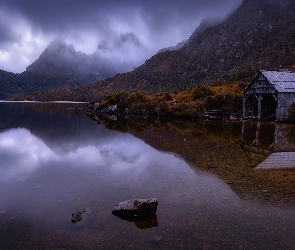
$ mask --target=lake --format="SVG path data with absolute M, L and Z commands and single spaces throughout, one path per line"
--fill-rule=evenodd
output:
M 295 127 L 291 125 L 251 121 L 231 122 L 226 123 L 176 120 L 168 121 L 142 119 L 131 119 L 127 121 L 105 121 L 88 117 L 86 113 L 79 111 L 87 104 L 75 103 L 60 103 L 0 102 L 0 235 L 1 249 L 294 249 L 295 241 L 295 172 L 293 166 L 284 166 L 285 158 L 281 159 L 282 164 L 260 164 L 277 152 L 295 153 Z M 113 207 L 121 201 L 136 198 L 152 198 L 157 198 L 159 203 L 156 217 L 145 221 L 123 220 L 111 214 Z M 71 223 L 72 213 L 86 209 L 82 222 Z

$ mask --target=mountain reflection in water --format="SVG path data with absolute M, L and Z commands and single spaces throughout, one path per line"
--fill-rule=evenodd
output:
M 126 124 L 122 122 L 100 123 L 93 122 L 82 112 L 66 109 L 79 104 L 60 104 L 0 103 L 0 237 L 2 249 L 123 249 L 127 248 L 194 249 L 292 249 L 295 242 L 293 235 L 295 227 L 294 206 L 292 194 L 284 194 L 286 190 L 278 176 L 285 175 L 283 180 L 293 180 L 293 169 L 287 172 L 253 171 L 253 167 L 243 145 L 251 146 L 253 133 L 257 134 L 255 129 L 243 127 L 241 123 L 222 124 L 181 121 L 170 122 L 133 120 Z M 118 202 L 129 199 L 156 197 L 159 201 L 157 216 L 149 221 L 125 221 L 111 214 L 112 209 Z M 71 224 L 71 213 L 82 210 L 86 211 L 81 222 Z M 288 138 L 293 128 L 288 126 L 286 135 L 289 145 L 294 144 Z M 273 186 L 280 195 L 276 196 Z M 262 143 L 264 137 L 259 137 Z

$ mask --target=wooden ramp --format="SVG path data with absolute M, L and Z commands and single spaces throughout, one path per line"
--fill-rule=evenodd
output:
M 255 170 L 262 169 L 278 169 L 295 168 L 295 152 L 278 152 L 272 154 L 256 167 Z

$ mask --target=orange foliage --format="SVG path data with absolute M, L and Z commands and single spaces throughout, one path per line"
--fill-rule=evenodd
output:
M 242 95 L 244 90 L 243 88 L 245 85 L 243 83 L 239 82 L 235 82 L 233 83 L 229 83 L 221 85 L 219 85 L 209 86 L 209 90 L 210 89 L 216 94 L 227 94 Z
M 170 67 L 170 65 L 164 64 L 160 64 L 154 69 L 154 73 L 155 71 L 156 73 L 159 72 L 165 72 L 169 71 Z

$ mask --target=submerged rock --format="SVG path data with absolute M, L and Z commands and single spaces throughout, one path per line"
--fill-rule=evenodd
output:
M 72 214 L 72 220 L 71 218 L 72 223 L 76 223 L 82 220 L 82 216 L 86 210 L 84 209 L 80 211 L 76 211 L 78 212 Z
M 154 216 L 157 210 L 158 202 L 159 201 L 155 198 L 151 198 L 147 199 L 134 199 L 121 202 L 115 206 L 113 210 L 112 211 L 113 214 L 123 219 L 126 218 L 150 218 Z

